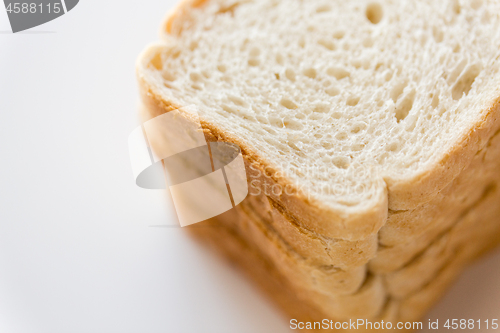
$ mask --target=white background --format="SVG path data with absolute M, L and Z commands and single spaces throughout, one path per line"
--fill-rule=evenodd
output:
M 53 21 L 23 33 L 12 34 L 4 8 L 0 7 L 0 308 L 0 332 L 105 332 L 242 332 L 289 332 L 287 320 L 236 270 L 188 237 L 183 229 L 179 229 L 166 192 L 139 189 L 135 186 L 130 167 L 127 146 L 127 136 L 138 124 L 136 113 L 139 100 L 135 81 L 134 64 L 137 56 L 147 43 L 155 41 L 161 20 L 176 1 L 105 1 L 83 0 L 69 13 Z M 470 268 L 442 301 L 429 313 L 429 318 L 444 320 L 449 318 L 500 319 L 500 252 L 496 251 Z M 169 225 L 174 227 L 153 227 L 158 225 Z

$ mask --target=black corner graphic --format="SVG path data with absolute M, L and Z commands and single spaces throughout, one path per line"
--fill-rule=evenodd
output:
M 63 15 L 75 7 L 80 0 L 23 0 L 5 0 L 4 2 L 12 30 L 14 33 L 32 28 L 38 26 L 55 19 Z
M 66 8 L 68 12 L 69 11 L 75 7 L 79 1 L 80 0 L 64 0 L 66 4 Z

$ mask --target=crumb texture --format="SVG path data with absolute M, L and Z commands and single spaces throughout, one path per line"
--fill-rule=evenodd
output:
M 320 200 L 346 206 L 358 206 L 375 197 L 377 179 L 415 174 L 428 167 L 467 132 L 497 96 L 500 85 L 500 5 L 496 2 L 478 0 L 468 1 L 304 1 L 222 1 L 211 1 L 185 12 L 181 18 L 173 20 L 166 47 L 151 60 L 148 74 L 165 99 L 199 106 L 201 116 L 245 141 L 266 160 L 271 161 L 289 178 L 299 184 Z

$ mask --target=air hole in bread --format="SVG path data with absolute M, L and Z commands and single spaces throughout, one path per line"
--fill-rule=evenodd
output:
M 459 15 L 461 11 L 461 8 L 460 4 L 458 0 L 452 0 L 452 6 L 453 12 L 457 15 Z
M 437 44 L 442 42 L 444 38 L 444 34 L 442 30 L 439 28 L 435 26 L 432 29 L 432 33 L 433 37 Z
M 383 11 L 382 6 L 378 3 L 370 3 L 367 7 L 365 13 L 366 16 L 369 21 L 373 24 L 377 24 L 382 20 L 383 16 Z
M 302 48 L 304 48 L 306 43 L 305 39 L 302 35 L 299 39 L 299 46 Z
M 171 52 L 171 56 L 173 59 L 177 59 L 181 54 L 181 50 L 177 49 L 175 49 Z
M 313 112 L 322 113 L 327 113 L 329 110 L 329 106 L 325 104 L 319 104 L 314 107 Z
M 192 41 L 189 46 L 190 51 L 194 51 L 198 46 L 198 42 L 196 41 Z
M 296 119 L 298 119 L 302 120 L 306 118 L 306 115 L 302 113 L 297 113 L 295 116 Z
M 352 96 L 348 98 L 346 102 L 346 105 L 351 106 L 355 106 L 359 103 L 360 97 L 356 96 Z
M 340 91 L 338 88 L 334 87 L 330 87 L 325 90 L 325 91 L 328 95 L 333 96 L 339 95 Z
M 463 60 L 459 61 L 455 67 L 450 73 L 447 79 L 448 84 L 452 85 L 463 71 L 467 64 L 467 59 L 461 59 Z
M 331 150 L 329 149 L 333 148 L 333 144 L 330 142 L 326 141 L 322 141 L 321 143 L 322 147 L 326 149 L 327 150 Z
M 324 47 L 329 50 L 335 50 L 336 48 L 334 43 L 333 42 L 333 41 L 325 39 L 320 39 L 318 42 L 318 44 Z
M 351 147 L 351 150 L 354 151 L 361 151 L 365 146 L 364 144 L 356 143 L 357 144 L 353 144 Z
M 151 60 L 150 63 L 155 69 L 161 71 L 163 67 L 163 63 L 161 55 L 161 53 L 157 53 Z
M 303 73 L 306 76 L 313 79 L 316 78 L 317 74 L 317 71 L 313 68 L 308 68 L 304 70 Z
M 241 98 L 236 96 L 230 95 L 229 94 L 228 99 L 236 105 L 246 107 L 247 105 L 247 103 Z
M 390 94 L 393 101 L 396 102 L 403 92 L 407 84 L 407 81 L 405 80 L 399 80 L 401 81 L 397 82 L 391 91 L 391 94 Z
M 222 64 L 220 64 L 217 66 L 217 70 L 223 73 L 226 72 L 227 68 L 226 65 Z
M 373 46 L 374 44 L 374 42 L 372 38 L 370 37 L 368 37 L 363 40 L 363 46 L 368 48 Z
M 298 106 L 291 100 L 286 98 L 282 98 L 280 102 L 281 105 L 288 109 L 297 109 Z
M 337 31 L 333 33 L 333 37 L 336 39 L 341 39 L 345 36 L 345 32 L 340 30 L 338 31 Z
M 248 65 L 254 67 L 259 65 L 260 64 L 260 60 L 258 59 L 249 59 L 248 61 Z
M 267 132 L 272 135 L 276 135 L 277 133 L 273 128 L 266 126 L 265 125 L 264 130 Z M 268 119 L 269 124 L 271 124 L 271 120 Z
M 350 163 L 350 159 L 346 157 L 342 156 L 337 156 L 332 159 L 332 163 L 335 164 L 333 165 L 340 169 L 346 169 L 348 168 Z
M 334 112 L 331 114 L 331 118 L 334 119 L 340 119 L 342 116 L 343 115 L 339 112 Z
M 287 68 L 285 71 L 285 75 L 289 80 L 294 81 L 295 81 L 296 77 L 295 71 L 293 69 Z
M 413 106 L 413 104 L 415 97 L 415 90 L 413 90 L 405 96 L 398 104 L 395 111 L 395 116 L 397 120 L 397 122 L 399 122 L 403 120 L 407 117 Z
M 255 118 L 256 116 L 257 121 L 263 124 L 264 124 L 268 123 L 268 119 L 265 117 L 261 115 L 256 115 Z
M 259 48 L 255 47 L 253 48 L 252 48 L 249 54 L 252 57 L 257 57 L 259 56 L 261 52 Z
M 177 87 L 172 84 L 168 81 L 165 81 L 163 84 L 166 88 L 171 89 L 177 90 Z
M 231 15 L 234 15 L 234 11 L 240 4 L 239 2 L 235 2 L 235 3 L 229 5 L 223 6 L 221 6 L 217 13 L 218 14 L 225 14 L 227 13 Z
M 310 120 L 314 120 L 314 121 L 318 120 L 322 120 L 324 118 L 324 114 L 318 113 L 314 113 L 312 114 L 307 118 Z
M 193 72 L 191 73 L 190 74 L 190 78 L 193 82 L 200 81 L 203 79 L 202 75 L 198 74 L 200 73 Z
M 211 77 L 211 72 L 207 70 L 202 70 L 201 73 L 204 77 L 208 79 L 209 78 Z
M 321 6 L 320 6 L 316 8 L 316 12 L 319 13 L 327 12 L 331 11 L 331 7 L 328 5 L 323 5 Z
M 368 126 L 364 123 L 358 123 L 354 125 L 353 125 L 351 129 L 351 133 L 356 134 L 365 129 Z
M 362 60 L 360 59 L 353 59 L 352 58 L 351 63 L 356 69 L 359 69 L 362 65 Z
M 283 65 L 284 63 L 284 58 L 282 54 L 278 53 L 276 56 L 276 61 L 279 65 Z
M 162 77 L 167 81 L 171 81 L 169 82 L 175 81 L 176 77 L 169 71 L 163 71 L 162 73 Z
M 347 133 L 345 132 L 339 132 L 341 133 L 337 133 L 335 136 L 336 139 L 341 141 L 345 140 L 349 137 Z
M 304 128 L 303 124 L 299 121 L 292 119 L 285 119 L 284 121 L 284 125 L 287 129 L 296 130 L 300 130 Z
M 284 126 L 283 121 L 282 119 L 276 116 L 269 116 L 268 119 L 270 124 L 276 127 L 281 128 Z
M 386 150 L 388 151 L 395 152 L 399 150 L 400 148 L 400 144 L 398 142 L 394 142 L 386 146 Z
M 236 114 L 237 113 L 236 109 L 235 109 L 232 107 L 226 104 L 222 104 L 221 106 L 223 110 L 232 114 Z
M 197 90 L 202 90 L 203 88 L 204 87 L 200 84 L 198 83 L 194 83 L 190 86 L 194 89 Z
M 387 158 L 389 156 L 387 155 L 389 154 L 385 153 L 379 156 L 377 161 L 379 164 L 383 164 Z
M 393 73 L 392 71 L 387 71 L 387 73 L 385 75 L 385 81 L 389 82 L 392 79 Z
M 431 104 L 431 107 L 434 109 L 438 107 L 439 103 L 439 90 L 437 93 L 433 94 L 432 93 L 430 97 L 432 98 Z
M 334 77 L 338 80 L 342 79 L 346 77 L 350 76 L 350 73 L 346 70 L 342 68 L 338 67 L 329 67 L 326 72 L 327 72 L 327 74 Z
M 482 5 L 482 0 L 473 0 L 471 3 L 471 8 L 475 10 L 479 9 Z
M 288 146 L 297 151 L 300 151 L 301 149 L 302 144 L 299 142 L 289 141 L 287 142 Z
M 471 88 L 474 81 L 481 71 L 481 67 L 478 65 L 472 65 L 460 76 L 458 80 L 453 87 L 452 92 L 452 99 L 457 100 L 468 94 Z

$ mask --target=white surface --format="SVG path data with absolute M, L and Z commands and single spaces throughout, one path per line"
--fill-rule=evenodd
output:
M 134 73 L 134 60 L 146 44 L 155 40 L 160 22 L 167 10 L 174 5 L 174 1 L 108 1 L 82 0 L 72 11 L 58 19 L 20 34 L 2 33 L 10 29 L 5 11 L 0 7 L 0 171 L 0 332 L 110 332 L 288 332 L 287 323 L 269 303 L 243 278 L 232 268 L 190 239 L 181 228 L 158 228 L 151 225 L 177 225 L 165 192 L 139 189 L 134 183 L 127 148 L 127 136 L 137 126 L 136 109 L 138 97 Z M 448 295 L 430 314 L 430 318 L 500 318 L 500 255 L 498 251 L 470 269 Z

